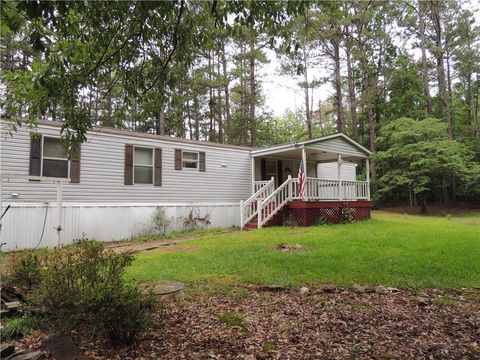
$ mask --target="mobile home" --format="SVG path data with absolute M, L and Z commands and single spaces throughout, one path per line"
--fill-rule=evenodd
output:
M 120 240 L 148 233 L 152 226 L 152 215 L 160 209 L 165 219 L 165 231 L 178 231 L 195 226 L 226 227 L 259 227 L 281 223 L 287 215 L 296 217 L 299 225 L 309 225 L 313 218 L 337 211 L 346 206 L 357 209 L 357 218 L 369 217 L 370 202 L 368 177 L 363 181 L 357 181 L 355 171 L 357 164 L 361 163 L 368 168 L 369 151 L 341 133 L 303 142 L 256 149 L 238 146 L 160 136 L 125 130 L 95 127 L 87 133 L 87 141 L 68 151 L 60 138 L 61 122 L 39 121 L 34 133 L 24 126 L 11 134 L 7 131 L 8 123 L 1 121 L 0 160 L 1 209 L 3 214 L 1 233 L 2 250 L 64 245 L 83 237 L 105 241 Z M 303 191 L 299 193 L 297 177 L 301 161 L 305 177 Z

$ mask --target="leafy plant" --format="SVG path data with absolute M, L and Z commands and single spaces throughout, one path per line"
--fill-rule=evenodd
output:
M 14 283 L 19 280 L 26 292 L 27 303 L 43 315 L 47 323 L 58 331 L 69 331 L 80 325 L 86 327 L 90 333 L 107 337 L 113 344 L 128 343 L 132 342 L 135 336 L 149 324 L 150 312 L 155 303 L 153 296 L 143 294 L 132 284 L 125 281 L 124 276 L 125 270 L 133 262 L 133 255 L 129 253 L 118 254 L 105 249 L 102 243 L 91 241 L 80 241 L 77 245 L 62 249 L 56 249 L 41 254 L 27 253 L 12 264 L 8 281 Z M 22 272 L 27 270 L 27 276 Z
M 40 282 L 40 274 L 42 259 L 45 253 L 31 251 L 12 255 L 10 260 L 7 264 L 4 275 L 4 282 L 11 284 L 26 294 L 33 289 L 32 288 Z
M 343 207 L 342 209 L 341 207 L 341 223 L 345 224 L 354 222 L 354 211 L 356 211 L 352 208 L 347 207 Z
M 170 222 L 164 209 L 158 206 L 152 216 L 152 230 L 161 234 L 164 235 L 168 226 L 169 226 Z

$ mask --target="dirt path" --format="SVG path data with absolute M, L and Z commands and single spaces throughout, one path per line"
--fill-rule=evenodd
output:
M 109 249 L 119 253 L 130 251 L 136 252 L 153 250 L 160 249 L 167 252 L 170 251 L 182 250 L 182 248 L 176 245 L 194 240 L 201 240 L 207 237 L 223 236 L 232 232 L 231 230 L 227 230 L 229 231 L 214 233 L 198 234 L 191 236 L 185 236 L 177 238 L 173 238 L 154 240 L 146 242 L 121 242 L 104 245 L 106 249 Z M 192 248 L 190 247 L 184 247 L 187 248 Z

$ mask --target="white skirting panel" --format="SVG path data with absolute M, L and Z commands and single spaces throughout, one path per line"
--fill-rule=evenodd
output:
M 189 226 L 185 223 L 187 218 L 208 218 L 210 222 L 209 226 L 197 220 L 199 227 L 226 227 L 239 226 L 240 213 L 239 204 L 235 203 L 149 204 L 68 204 L 64 203 L 61 240 L 63 245 L 67 245 L 83 237 L 105 242 L 123 240 L 147 234 L 152 224 L 152 216 L 158 208 L 163 208 L 168 224 L 166 232 L 187 230 Z M 2 251 L 29 249 L 37 247 L 53 247 L 57 245 L 59 237 L 56 229 L 59 223 L 57 207 L 53 204 L 48 205 L 12 203 L 11 207 L 2 220 L 1 235 Z M 4 209 L 9 204 L 2 204 Z M 44 228 L 44 233 L 42 238 L 42 228 Z

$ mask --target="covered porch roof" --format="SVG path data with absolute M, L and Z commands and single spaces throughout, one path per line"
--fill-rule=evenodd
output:
M 268 156 L 286 158 L 298 159 L 302 158 L 303 151 L 305 151 L 306 158 L 310 161 L 324 162 L 337 160 L 339 154 L 344 160 L 356 160 L 368 158 L 372 153 L 360 144 L 342 133 L 335 134 L 321 137 L 305 141 L 278 145 L 253 150 L 251 153 L 253 158 Z

